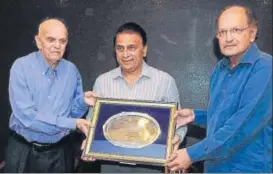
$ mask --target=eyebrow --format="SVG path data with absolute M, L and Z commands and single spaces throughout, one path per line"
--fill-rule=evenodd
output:
M 55 37 L 50 36 L 46 36 L 46 39 L 50 39 L 59 40 L 68 40 L 68 38 L 59 38 L 59 39 Z

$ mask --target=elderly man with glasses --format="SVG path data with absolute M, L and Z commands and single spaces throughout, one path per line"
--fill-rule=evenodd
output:
M 193 163 L 197 161 L 205 161 L 204 166 L 204 172 L 223 172 L 228 173 L 241 172 L 272 172 L 272 56 L 261 51 L 254 42 L 256 37 L 257 29 L 257 23 L 251 10 L 243 6 L 234 5 L 227 7 L 222 11 L 217 19 L 217 36 L 220 48 L 224 58 L 218 62 L 212 74 L 210 82 L 210 94 L 208 107 L 206 110 L 188 109 L 180 109 L 176 114 L 178 124 L 183 125 L 193 122 L 201 126 L 206 127 L 207 134 L 206 138 L 194 145 L 177 151 L 171 155 L 166 165 L 171 171 L 185 170 Z

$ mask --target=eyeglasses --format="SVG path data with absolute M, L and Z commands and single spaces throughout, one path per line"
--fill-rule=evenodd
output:
M 232 28 L 228 30 L 219 30 L 217 33 L 217 37 L 221 38 L 227 36 L 228 32 L 229 32 L 231 36 L 235 37 L 241 35 L 239 34 L 243 34 L 241 33 L 250 27 L 248 26 L 249 27 L 241 28 Z

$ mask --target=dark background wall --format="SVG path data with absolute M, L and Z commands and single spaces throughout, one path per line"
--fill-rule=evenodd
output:
M 67 58 L 76 64 L 82 75 L 84 88 L 86 90 L 92 89 L 93 84 L 97 76 L 112 69 L 116 66 L 115 60 L 113 56 L 112 41 L 114 33 L 118 26 L 127 21 L 133 21 L 138 23 L 147 31 L 148 37 L 148 63 L 153 66 L 170 73 L 175 79 L 179 89 L 182 107 L 206 108 L 208 100 L 208 92 L 209 76 L 217 60 L 217 51 L 214 46 L 215 26 L 215 19 L 219 12 L 224 6 L 236 3 L 246 5 L 250 7 L 256 12 L 259 23 L 259 28 L 257 44 L 265 52 L 272 54 L 272 0 L 168 0 L 74 0 L 0 0 L 0 48 L 1 84 L 0 97 L 1 103 L 0 107 L 1 111 L 0 140 L 0 160 L 3 160 L 3 150 L 6 144 L 8 129 L 8 120 L 11 112 L 8 99 L 8 83 L 9 69 L 12 63 L 16 58 L 27 54 L 36 49 L 34 42 L 34 36 L 37 30 L 37 25 L 41 19 L 47 16 L 57 16 L 65 19 L 69 27 L 70 34 L 69 49 Z M 204 130 L 201 130 L 196 127 L 190 127 L 189 134 L 200 139 L 204 134 Z M 191 139 L 189 144 L 194 143 L 195 139 Z

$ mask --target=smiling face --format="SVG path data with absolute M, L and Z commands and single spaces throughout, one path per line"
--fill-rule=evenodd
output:
M 36 44 L 46 61 L 51 65 L 56 64 L 63 56 L 66 49 L 66 47 L 68 40 L 68 35 L 67 30 L 64 24 L 59 21 L 54 19 L 50 19 L 40 24 L 39 29 L 39 33 L 35 37 Z
M 117 34 L 116 38 L 115 49 L 117 60 L 123 72 L 135 72 L 139 71 L 142 67 L 143 58 L 146 57 L 147 51 L 147 45 L 145 45 L 144 47 L 142 37 L 138 34 L 139 33 L 126 31 L 127 32 L 122 32 Z
M 228 57 L 241 57 L 247 50 L 252 42 L 254 42 L 256 36 L 257 28 L 248 23 L 248 20 L 245 9 L 241 7 L 231 7 L 223 12 L 219 18 L 218 21 L 218 32 L 217 36 L 222 54 Z

